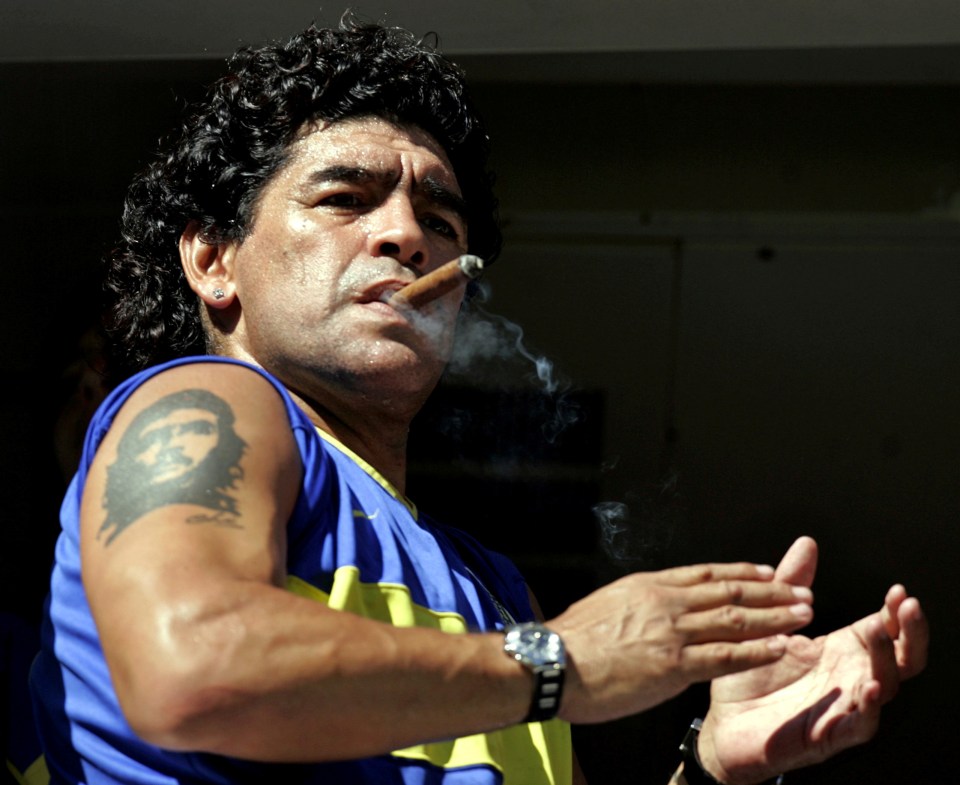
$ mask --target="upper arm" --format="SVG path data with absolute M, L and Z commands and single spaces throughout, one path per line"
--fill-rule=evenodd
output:
M 243 585 L 282 585 L 284 578 L 286 522 L 297 498 L 301 466 L 281 397 L 262 376 L 241 366 L 192 364 L 162 373 L 137 390 L 119 412 L 93 460 L 84 491 L 81 512 L 81 548 L 84 586 L 119 695 L 133 688 L 136 679 L 150 680 L 173 659 L 182 659 L 190 633 L 182 633 L 198 619 L 228 618 L 235 604 L 244 602 Z

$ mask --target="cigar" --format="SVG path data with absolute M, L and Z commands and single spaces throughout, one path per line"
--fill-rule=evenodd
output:
M 484 261 L 480 256 L 465 254 L 443 265 L 432 272 L 424 275 L 396 292 L 387 301 L 398 307 L 417 309 L 453 290 L 458 286 L 478 278 L 484 270 Z

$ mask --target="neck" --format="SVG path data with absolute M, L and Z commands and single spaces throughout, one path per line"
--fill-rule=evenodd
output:
M 426 400 L 439 378 L 442 367 L 420 368 L 414 375 L 408 372 L 365 377 L 334 374 L 305 369 L 272 367 L 260 362 L 248 352 L 234 350 L 223 353 L 263 367 L 281 382 L 314 425 L 341 443 L 373 467 L 401 494 L 405 493 L 406 484 L 408 435 L 411 422 Z
M 407 465 L 407 446 L 409 427 L 413 415 L 398 415 L 388 408 L 384 410 L 372 406 L 352 407 L 323 405 L 290 391 L 296 402 L 306 413 L 315 426 L 331 436 L 372 466 L 401 494 L 405 494 Z

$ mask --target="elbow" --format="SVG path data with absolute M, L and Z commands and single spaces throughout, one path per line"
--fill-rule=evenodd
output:
M 177 751 L 198 751 L 215 753 L 219 751 L 218 739 L 237 701 L 226 687 L 202 686 L 180 673 L 159 675 L 154 672 L 149 679 L 145 678 L 138 683 L 118 684 L 117 694 L 123 714 L 134 733 L 144 741 L 161 748 Z
M 125 654 L 136 653 L 135 657 L 108 658 L 111 674 L 122 713 L 133 732 L 144 741 L 162 748 L 178 751 L 217 752 L 237 710 L 243 703 L 242 680 L 232 653 L 239 643 L 220 620 L 187 624 L 177 617 L 171 624 L 160 626 L 149 647 L 127 647 Z

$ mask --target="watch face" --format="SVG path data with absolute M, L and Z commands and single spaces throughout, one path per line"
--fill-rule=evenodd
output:
M 565 650 L 560 636 L 541 625 L 525 625 L 511 630 L 507 633 L 505 641 L 505 648 L 519 659 L 526 661 L 535 666 L 555 663 L 561 665 L 565 665 Z

